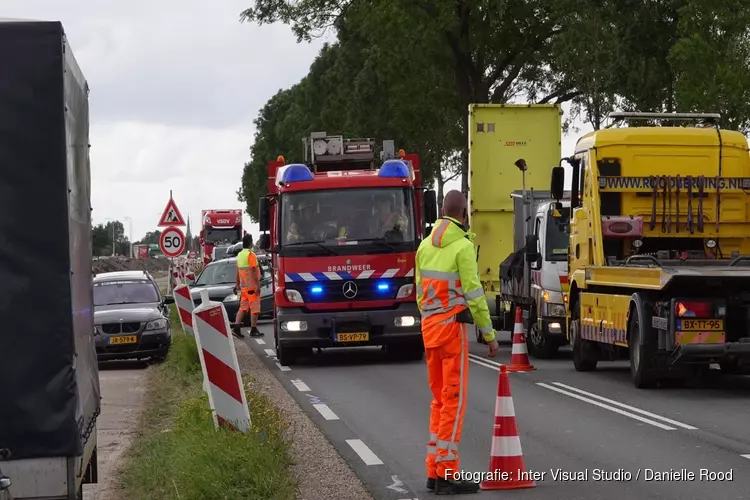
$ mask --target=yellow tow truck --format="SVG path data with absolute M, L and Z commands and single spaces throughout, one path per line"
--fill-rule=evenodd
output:
M 719 363 L 723 372 L 745 372 L 750 366 L 750 254 L 750 155 L 747 139 L 740 132 L 720 129 L 718 113 L 611 113 L 612 127 L 596 131 L 579 138 L 573 157 L 563 159 L 552 171 L 551 189 L 554 200 L 563 199 L 565 175 L 563 160 L 572 166 L 570 228 L 568 254 L 569 294 L 566 308 L 568 340 L 573 349 L 573 360 L 576 371 L 594 371 L 599 361 L 629 359 L 633 384 L 638 388 L 649 388 L 668 380 L 680 382 L 713 363 Z M 626 126 L 635 120 L 646 120 L 649 126 Z M 650 126 L 666 119 L 671 126 Z M 696 122 L 688 127 L 674 124 L 687 121 Z

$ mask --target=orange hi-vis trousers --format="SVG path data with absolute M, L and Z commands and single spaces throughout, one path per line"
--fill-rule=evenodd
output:
M 454 472 L 459 471 L 459 462 L 458 445 L 461 439 L 463 422 L 466 406 L 469 360 L 469 350 L 467 324 L 454 321 L 430 326 L 429 330 L 440 329 L 440 332 L 423 332 L 426 338 L 435 337 L 444 338 L 449 337 L 448 341 L 436 347 L 425 347 L 429 384 L 433 395 L 429 427 L 430 437 L 427 447 L 426 467 L 428 478 L 448 478 Z
M 245 312 L 249 312 L 252 314 L 260 314 L 260 297 L 257 288 L 250 287 L 248 288 L 242 288 L 241 293 L 240 310 Z

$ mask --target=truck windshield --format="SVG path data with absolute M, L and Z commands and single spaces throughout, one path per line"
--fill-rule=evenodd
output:
M 414 215 L 412 190 L 397 188 L 357 188 L 342 190 L 328 190 L 288 193 L 282 194 L 280 236 L 282 248 L 297 255 L 296 247 L 306 255 L 320 255 L 369 253 L 386 253 L 396 251 L 409 251 L 413 249 L 415 238 Z
M 570 208 L 564 208 L 559 211 L 561 215 L 559 218 L 548 216 L 545 243 L 545 257 L 547 261 L 567 261 L 568 246 L 569 240 L 569 232 Z
M 212 243 L 218 243 L 225 242 L 234 243 L 242 239 L 242 233 L 241 228 L 215 228 L 205 227 L 204 234 L 205 241 Z

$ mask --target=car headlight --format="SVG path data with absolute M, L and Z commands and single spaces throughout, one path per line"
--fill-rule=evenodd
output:
M 146 330 L 152 330 L 163 329 L 167 328 L 168 324 L 168 320 L 161 318 L 163 319 L 159 319 L 148 322 L 146 326 Z
M 94 328 L 94 334 L 95 336 L 103 334 L 102 333 L 101 328 L 99 325 L 95 325 Z
M 411 316 L 402 316 L 394 318 L 394 325 L 398 327 L 411 327 L 419 324 L 419 318 Z
M 287 289 L 285 292 L 287 300 L 294 303 L 303 303 L 303 299 L 301 294 L 299 291 L 295 290 Z
M 400 287 L 398 291 L 396 299 L 397 298 L 404 298 L 408 297 L 413 293 L 414 285 L 412 284 L 405 284 Z
M 224 298 L 223 301 L 224 302 L 234 302 L 239 300 L 239 296 L 236 294 L 231 294 Z
M 547 312 L 548 316 L 564 317 L 566 312 L 564 305 L 560 304 L 547 304 Z

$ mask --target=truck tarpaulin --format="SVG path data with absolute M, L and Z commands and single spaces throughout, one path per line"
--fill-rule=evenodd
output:
M 92 257 L 89 159 L 88 86 L 67 44 L 61 23 L 0 20 L 0 221 L 0 415 L 0 468 L 3 460 L 80 455 L 101 407 L 96 355 L 93 343 Z

